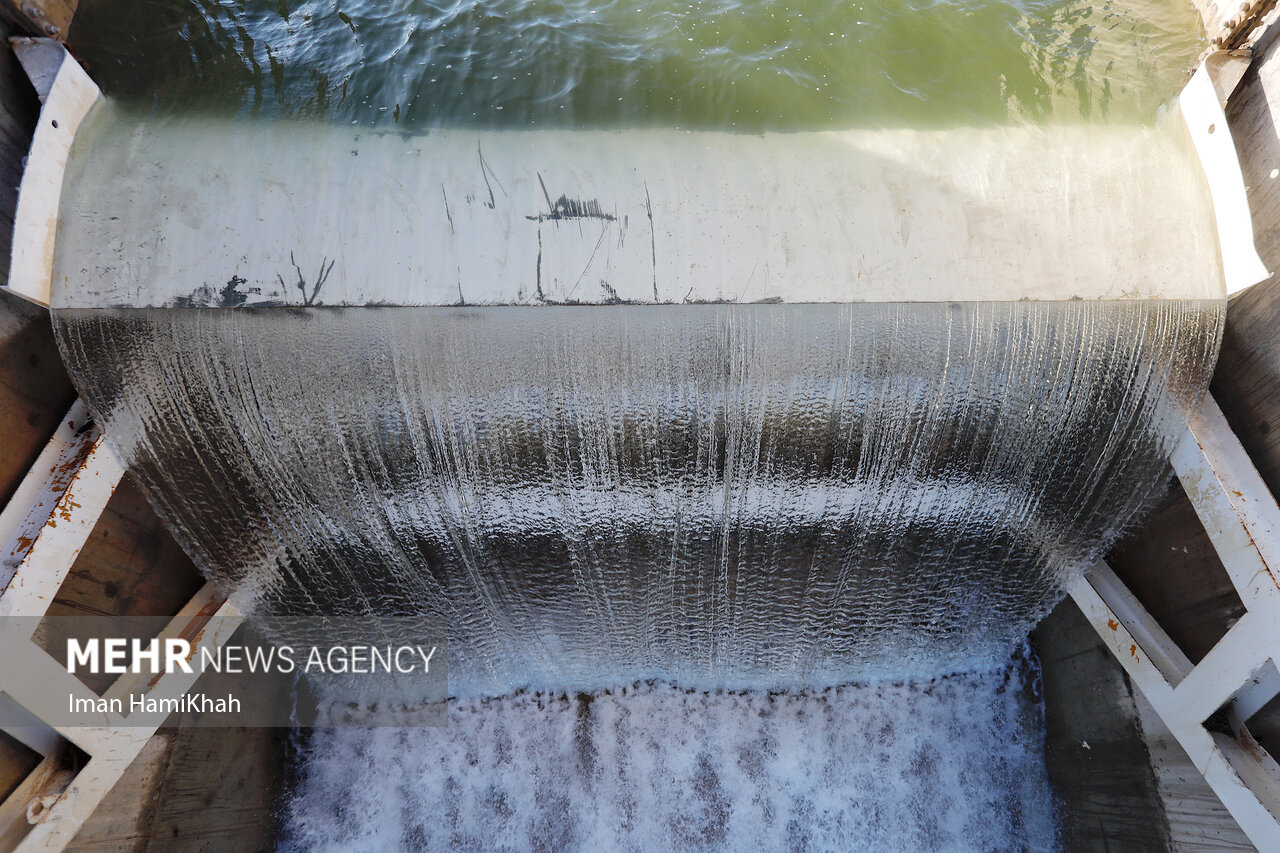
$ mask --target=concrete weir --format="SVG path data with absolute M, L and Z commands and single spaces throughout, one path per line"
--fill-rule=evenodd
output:
M 1120 580 L 1142 591 L 1134 554 L 1086 576 L 1143 508 L 1160 502 L 1170 456 L 1184 481 L 1228 458 L 1249 500 L 1265 503 L 1267 488 L 1231 445 L 1214 457 L 1216 404 L 1200 410 L 1219 344 L 1227 297 L 1265 278 L 1226 113 L 1234 55 L 1204 62 L 1165 119 L 1152 128 L 1076 127 L 742 135 L 664 131 L 385 134 L 313 125 L 143 118 L 108 100 L 56 41 L 28 40 L 15 45 L 42 101 L 17 208 L 8 293 L 53 309 L 50 327 L 82 396 L 5 509 L 0 531 L 15 543 L 3 566 L 0 614 L 32 618 L 101 602 L 73 587 L 103 521 L 128 498 L 187 568 L 168 594 L 138 592 L 163 615 L 161 635 L 226 641 L 247 615 L 259 629 L 302 638 L 319 617 L 385 630 L 418 617 L 447 622 L 451 695 L 479 720 L 492 696 L 511 716 L 517 733 L 525 704 L 554 721 L 608 712 L 543 704 L 538 692 L 609 690 L 646 681 L 699 691 L 748 691 L 740 706 L 773 705 L 764 692 L 938 676 L 1004 655 L 1040 621 L 1051 781 L 1064 805 L 1059 841 L 1069 849 L 1104 849 L 1119 836 L 1134 850 L 1174 844 L 1166 778 L 1151 772 L 1129 681 L 1141 685 L 1185 749 L 1180 719 L 1153 674 L 1116 664 L 1082 619 L 1122 622 L 1136 658 L 1165 651 L 1179 677 L 1211 682 L 1248 719 L 1268 708 L 1267 656 L 1242 676 L 1260 689 L 1218 684 L 1172 653 Z M 187 694 L 193 678 L 89 686 L 63 670 L 27 634 L 0 665 L 5 741 L 40 757 L 0 807 L 0 846 L 19 849 L 101 848 L 116 833 L 142 850 L 165 826 L 116 783 L 134 777 L 160 792 L 180 744 L 207 757 L 177 784 L 184 796 L 216 767 L 232 765 L 254 793 L 219 793 L 255 812 L 255 839 L 270 834 L 264 793 L 280 782 L 278 761 L 238 762 L 227 750 L 272 736 L 236 728 L 221 745 L 104 710 L 94 727 L 61 726 L 39 712 L 54 694 L 118 696 L 128 687 L 164 702 Z M 1280 846 L 1264 826 L 1274 789 L 1240 762 L 1243 721 L 1227 720 L 1193 758 L 1229 770 L 1200 769 L 1260 850 Z M 674 687 L 640 689 L 657 708 L 690 705 Z M 1124 809 L 1089 806 L 1105 784 L 1125 788 Z M 1188 421 L 1206 437 L 1203 462 L 1184 439 Z M 201 844 L 201 819 L 185 819 L 182 843 Z M 1197 509 L 1214 484 L 1207 473 L 1188 492 Z M 1244 604 L 1269 615 L 1263 593 Z
M 9 289 L 58 307 L 404 306 L 577 304 L 812 303 L 1222 298 L 1222 265 L 1234 291 L 1265 275 L 1254 253 L 1239 171 L 1206 65 L 1179 100 L 1185 122 L 1172 115 L 1154 129 L 1078 125 L 947 131 L 875 130 L 752 135 L 666 131 L 496 132 L 434 131 L 417 137 L 292 122 L 249 124 L 209 119 L 142 119 L 101 98 L 74 61 L 56 71 L 31 159 L 31 205 L 21 196 L 19 223 L 26 249 L 15 258 Z M 64 186 L 55 272 L 50 242 L 58 213 L 52 186 Z M 55 64 L 45 43 L 19 46 L 33 64 Z M 1212 206 L 1194 152 L 1205 166 Z M 76 154 L 62 183 L 73 136 Z M 161 205 L 151 195 L 158 184 L 166 189 Z

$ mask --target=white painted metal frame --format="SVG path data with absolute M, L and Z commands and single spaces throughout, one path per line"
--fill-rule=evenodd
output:
M 8 728 L 8 733 L 46 757 L 11 795 L 0 804 L 0 850 L 62 851 L 162 724 L 163 714 L 142 721 L 105 712 L 95 728 L 47 725 L 30 709 L 66 706 L 67 697 L 91 698 L 96 695 L 31 640 L 34 627 L 46 613 L 124 473 L 81 401 L 76 402 L 0 516 L 0 541 L 5 547 L 0 565 L 0 635 L 5 651 L 0 657 L 0 692 L 8 706 L 16 704 L 28 712 L 31 725 Z M 242 615 L 207 583 L 170 622 L 160 636 L 200 637 L 202 644 L 223 645 L 240 624 Z M 162 675 L 149 683 L 123 676 L 103 695 L 108 698 L 129 692 L 159 699 L 178 698 L 190 690 L 197 676 L 179 671 Z M 59 752 L 63 739 L 88 754 L 89 760 L 77 773 L 63 765 Z
M 1211 396 L 1207 398 L 1171 457 L 1176 472 L 1247 612 L 1195 666 L 1104 562 L 1095 567 L 1072 586 L 1071 595 L 1254 845 L 1262 852 L 1280 851 L 1280 766 L 1250 735 L 1245 721 L 1280 691 L 1280 509 Z M 1207 729 L 1204 723 L 1221 710 L 1234 735 Z
M 1178 104 L 1207 180 L 1213 205 L 1221 259 L 1228 294 L 1234 294 L 1270 275 L 1256 252 L 1251 214 L 1240 165 L 1223 108 L 1230 93 L 1249 64 L 1249 57 L 1224 51 L 1209 55 L 1200 65 L 1178 98 Z
M 82 120 L 100 96 L 99 89 L 59 42 L 49 39 L 15 38 L 10 40 L 15 53 L 35 86 L 42 107 L 23 174 L 14 220 L 9 280 L 6 287 L 10 292 L 41 305 L 50 305 L 54 248 L 63 180 L 68 154 Z

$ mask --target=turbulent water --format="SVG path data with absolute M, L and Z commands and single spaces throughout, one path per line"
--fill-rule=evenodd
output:
M 283 816 L 285 851 L 412 850 L 489 851 L 863 851 L 867 853 L 1037 851 L 1054 849 L 1054 825 L 1038 715 L 1016 669 L 1000 673 L 942 679 L 928 684 L 841 688 L 814 695 L 692 693 L 651 685 L 595 695 L 521 695 L 492 701 L 455 703 L 447 739 L 437 730 L 344 730 L 314 737 L 305 745 L 295 792 Z
M 873 676 L 930 675 L 998 662 L 1060 596 L 1069 576 L 1100 555 L 1157 485 L 1188 408 L 1207 383 L 1222 319 L 1219 302 L 1082 302 L 1038 303 L 183 310 L 59 310 L 55 328 L 68 363 L 119 452 L 199 565 L 235 592 L 237 602 L 277 631 L 327 618 L 395 631 L 400 619 L 430 618 L 450 625 L 450 687 L 456 696 L 494 695 L 520 688 L 591 690 L 656 678 L 702 689 L 820 687 Z
M 788 0 L 606 0 L 150 0 L 122 5 L 110 0 L 81 0 L 70 38 L 107 94 L 165 112 L 199 109 L 263 117 L 292 116 L 388 127 L 562 127 L 675 126 L 694 129 L 789 130 L 837 126 L 942 126 L 1028 120 L 1144 120 L 1179 89 L 1201 48 L 1198 18 L 1191 4 L 1177 0 Z

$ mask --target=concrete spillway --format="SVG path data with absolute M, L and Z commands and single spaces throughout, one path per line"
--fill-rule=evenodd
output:
M 1136 514 L 1162 478 L 1170 445 L 1204 389 L 1220 340 L 1225 288 L 1212 229 L 1230 240 L 1219 180 L 1205 187 L 1191 149 L 1210 143 L 1217 107 L 1156 128 L 846 133 L 745 136 L 647 133 L 374 135 L 318 126 L 139 120 L 105 101 L 68 121 L 53 90 L 44 117 L 54 142 L 72 144 L 60 219 L 42 218 L 55 253 L 43 281 L 64 356 L 115 448 L 188 552 L 269 634 L 367 642 L 436 625 L 449 637 L 454 733 L 340 732 L 313 739 L 302 753 L 284 841 L 295 846 L 658 845 L 716 849 L 732 838 L 803 840 L 810 847 L 1016 849 L 1052 843 L 1034 707 L 1001 669 L 1018 640 Z M 524 796 L 528 776 L 553 780 L 572 797 Z M 797 759 L 809 739 L 845 761 Z M 904 724 L 892 706 L 905 701 L 921 713 Z M 879 680 L 810 695 L 801 689 Z M 32 174 L 51 165 L 36 146 Z
M 651 132 L 385 135 L 311 125 L 144 121 L 99 100 L 80 127 L 69 164 L 52 276 L 56 331 L 72 371 L 125 461 L 200 565 L 273 631 L 299 630 L 323 617 L 395 628 L 403 619 L 447 622 L 454 695 L 502 693 L 520 687 L 595 689 L 652 677 L 698 687 L 817 687 L 870 676 L 931 674 L 999 659 L 1056 600 L 1070 574 L 1097 557 L 1158 484 L 1171 443 L 1207 383 L 1221 327 L 1223 286 L 1209 196 L 1187 131 L 1176 117 L 1155 128 L 728 135 Z
M 945 131 L 881 130 L 749 135 L 668 131 L 494 132 L 440 131 L 409 135 L 291 122 L 247 123 L 187 116 L 171 119 L 137 116 L 104 100 L 92 109 L 69 160 L 53 300 L 55 307 L 416 306 L 471 305 L 900 302 L 1221 298 L 1222 274 L 1209 195 L 1187 131 L 1176 115 L 1158 127 L 1120 126 L 1015 127 Z

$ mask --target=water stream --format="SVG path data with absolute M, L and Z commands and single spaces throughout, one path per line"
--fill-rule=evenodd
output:
M 286 850 L 507 849 L 1043 850 L 1055 846 L 1034 672 L 1022 643 L 1072 579 L 1137 518 L 1168 475 L 1166 457 L 1213 371 L 1225 309 L 1207 194 L 1180 126 L 1158 116 L 1202 46 L 1193 10 L 1164 0 L 900 2 L 448 2 L 156 0 L 128 5 L 82 0 L 70 41 L 110 98 L 87 117 L 69 167 L 56 255 L 54 330 L 75 382 L 158 512 L 196 563 L 269 635 L 314 638 L 359 624 L 362 643 L 426 624 L 448 634 L 450 729 L 317 731 L 298 745 L 281 843 Z

